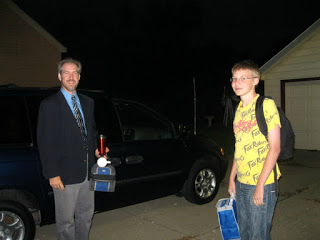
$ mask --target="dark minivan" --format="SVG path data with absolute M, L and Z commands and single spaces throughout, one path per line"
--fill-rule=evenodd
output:
M 95 100 L 95 117 L 98 133 L 106 135 L 110 151 L 108 155 L 116 169 L 116 192 L 96 192 L 95 204 L 96 212 L 161 197 L 169 194 L 180 193 L 189 201 L 198 204 L 204 204 L 213 200 L 217 193 L 220 183 L 226 175 L 227 162 L 223 155 L 223 151 L 214 141 L 191 135 L 183 134 L 176 129 L 172 122 L 146 106 L 137 102 L 111 98 L 101 91 L 87 90 L 77 90 L 82 93 L 89 96 Z M 33 240 L 35 233 L 35 224 L 43 225 L 54 222 L 54 208 L 53 193 L 48 181 L 44 179 L 37 147 L 36 134 L 37 117 L 40 101 L 45 97 L 58 91 L 60 89 L 26 88 L 5 86 L 0 88 L 0 104 L 1 108 L 0 141 L 0 239 Z

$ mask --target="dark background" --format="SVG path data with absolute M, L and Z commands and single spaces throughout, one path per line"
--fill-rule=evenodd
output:
M 101 89 L 114 96 L 139 100 L 151 106 L 177 122 L 193 122 L 194 87 L 193 78 L 197 95 L 197 115 L 215 115 L 215 120 L 220 120 L 223 112 L 221 101 L 224 91 L 228 96 L 233 94 L 228 80 L 231 76 L 230 69 L 235 62 L 245 59 L 252 59 L 261 66 L 320 18 L 320 1 L 251 1 L 177 0 L 119 0 L 115 1 L 65 0 L 46 1 L 28 0 L 13 0 L 16 4 L 41 25 L 68 49 L 67 55 L 78 59 L 84 64 L 80 88 Z

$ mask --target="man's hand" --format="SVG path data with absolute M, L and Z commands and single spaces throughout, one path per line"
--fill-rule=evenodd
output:
M 101 157 L 100 153 L 98 149 L 98 147 L 95 151 L 95 155 L 97 158 Z M 108 158 L 107 155 L 108 151 L 109 153 L 109 149 L 107 146 L 105 151 L 106 153 L 106 155 L 102 156 L 107 159 Z
M 65 188 L 65 187 L 61 180 L 60 176 L 56 176 L 58 177 L 51 178 L 49 179 L 50 185 L 52 188 L 64 190 Z

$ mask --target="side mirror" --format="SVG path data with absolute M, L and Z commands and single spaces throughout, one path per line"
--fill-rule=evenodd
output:
M 125 129 L 123 134 L 124 136 L 124 140 L 127 141 L 131 141 L 135 139 L 135 130 L 133 129 L 128 128 L 130 129 Z
M 177 132 L 178 138 L 187 138 L 192 135 L 192 131 L 190 131 L 190 130 L 186 125 L 182 124 L 178 124 L 177 128 Z

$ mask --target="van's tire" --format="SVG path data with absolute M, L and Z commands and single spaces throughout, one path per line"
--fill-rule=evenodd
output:
M 185 184 L 183 189 L 183 193 L 185 197 L 188 201 L 199 205 L 208 203 L 212 201 L 215 197 L 218 191 L 219 187 L 218 177 L 216 168 L 215 164 L 211 161 L 207 160 L 199 160 L 193 165 L 191 169 L 187 180 Z
M 33 240 L 35 235 L 35 223 L 33 218 L 30 212 L 21 204 L 10 201 L 0 201 L 0 239 L 4 239 L 29 240 Z

